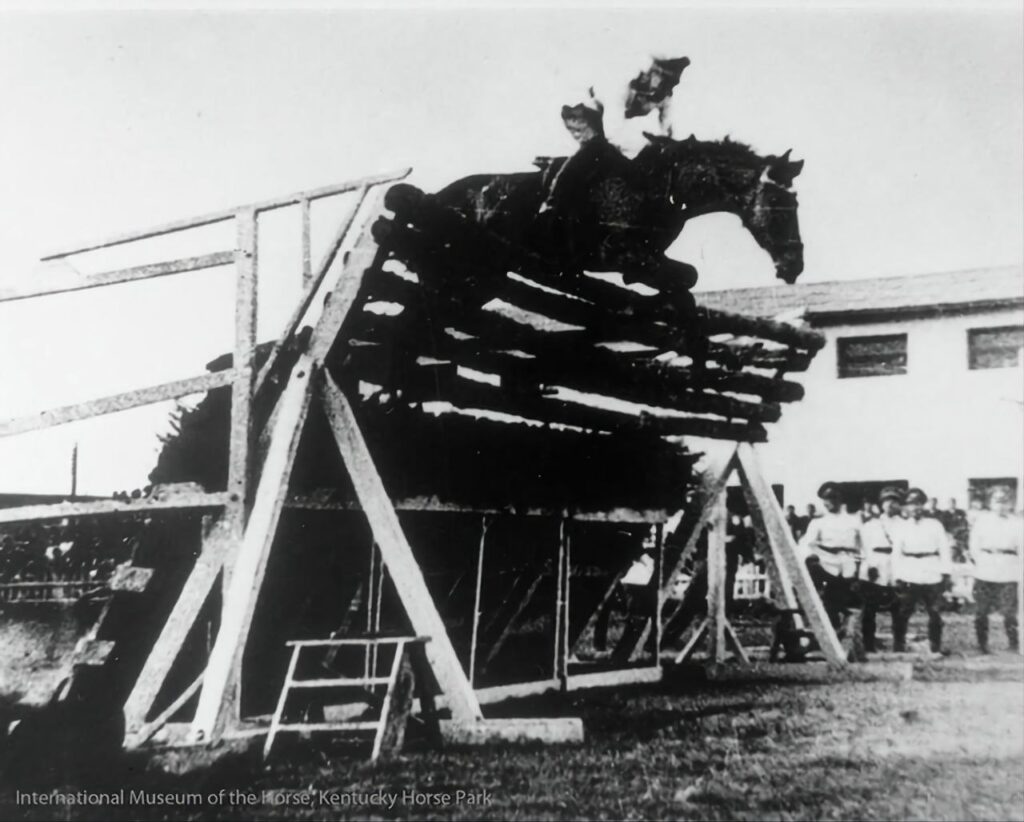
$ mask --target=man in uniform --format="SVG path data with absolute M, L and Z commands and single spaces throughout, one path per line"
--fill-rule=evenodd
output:
M 906 637 L 909 620 L 918 602 L 922 602 L 929 616 L 928 629 L 929 642 L 932 652 L 941 653 L 943 625 L 940 610 L 944 592 L 951 587 L 951 561 L 950 540 L 938 519 L 925 516 L 924 507 L 928 499 L 920 488 L 912 488 L 906 494 L 904 508 L 905 519 L 896 536 L 892 558 L 892 573 L 898 589 L 896 615 L 893 626 L 895 652 L 906 651 Z
M 989 653 L 988 638 L 989 615 L 994 609 L 1003 614 L 1004 626 L 1010 649 L 1015 651 L 1019 649 L 1018 621 L 1018 586 L 1022 572 L 1022 528 L 1020 520 L 1012 514 L 1012 500 L 1009 490 L 1003 487 L 996 487 L 990 492 L 990 510 L 979 515 L 970 534 L 969 551 L 975 566 L 974 594 L 976 606 L 975 626 L 979 648 L 983 654 Z
M 892 554 L 899 530 L 903 523 L 902 512 L 903 494 L 898 488 L 886 487 L 881 490 L 879 500 L 881 514 L 864 524 L 862 536 L 866 557 L 862 566 L 863 596 L 862 626 L 865 652 L 877 651 L 876 632 L 876 619 L 878 611 L 884 609 L 889 610 L 896 623 L 896 592 L 893 586 L 892 567 Z
M 817 491 L 825 509 L 825 514 L 811 520 L 801 541 L 808 569 L 834 627 L 840 627 L 844 610 L 850 606 L 853 584 L 857 577 L 862 558 L 861 524 L 858 516 L 841 512 L 842 500 L 839 488 L 833 482 L 826 482 Z

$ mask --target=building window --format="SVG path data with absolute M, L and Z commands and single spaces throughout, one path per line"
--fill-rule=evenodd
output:
M 969 370 L 1016 367 L 1020 364 L 1021 350 L 1024 345 L 1024 327 L 1020 326 L 970 329 L 968 333 Z
M 878 336 L 842 338 L 838 340 L 838 378 L 846 378 L 897 375 L 906 374 L 907 360 L 907 334 L 894 334 Z

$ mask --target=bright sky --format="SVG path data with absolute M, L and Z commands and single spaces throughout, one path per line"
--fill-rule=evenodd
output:
M 790 149 L 807 163 L 797 182 L 807 281 L 908 274 L 1024 261 L 1024 29 L 1019 3 L 986 10 L 730 6 L 664 9 L 530 8 L 495 10 L 328 9 L 297 11 L 107 11 L 30 13 L 0 10 L 0 288 L 31 281 L 39 256 L 75 242 L 402 166 L 414 167 L 413 182 L 429 190 L 471 172 L 527 170 L 533 156 L 574 150 L 558 114 L 562 104 L 578 102 L 591 84 L 624 83 L 649 54 L 691 57 L 675 96 L 675 133 L 709 139 L 730 135 L 767 154 Z M 28 302 L 0 304 L 0 418 L 196 374 L 232 342 L 232 280 L 226 269 Z M 169 409 L 167 404 L 0 441 L 0 492 L 67 492 L 71 446 L 80 442 L 80 492 L 104 494 L 145 484 Z M 701 288 L 773 284 L 772 263 L 731 217 L 706 217 L 688 226 L 675 251 L 701 270 Z M 298 288 L 297 221 L 265 234 L 260 334 L 274 337 Z M 196 251 L 233 247 L 232 234 L 214 231 L 196 240 Z M 82 268 L 101 270 L 132 261 L 111 255 Z

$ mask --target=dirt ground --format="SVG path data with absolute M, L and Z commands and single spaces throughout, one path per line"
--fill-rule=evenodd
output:
M 802 681 L 709 682 L 696 670 L 676 670 L 657 686 L 564 695 L 501 708 L 505 715 L 570 715 L 584 718 L 586 743 L 571 747 L 499 746 L 441 751 L 412 748 L 397 760 L 374 766 L 365 763 L 365 749 L 288 746 L 265 768 L 254 752 L 226 759 L 211 767 L 176 776 L 148 769 L 143 759 L 128 760 L 95 790 L 140 790 L 178 797 L 195 792 L 199 804 L 175 809 L 153 805 L 31 806 L 6 793 L 0 818 L 65 819 L 653 819 L 768 820 L 831 819 L 1024 820 L 1024 659 L 1004 651 L 982 658 L 972 651 L 971 616 L 947 615 L 947 644 L 955 653 L 938 662 L 917 665 L 911 681 L 839 681 L 815 674 Z M 217 799 L 219 791 L 241 790 L 258 799 L 251 805 Z M 389 795 L 396 796 L 394 807 L 365 804 Z M 997 623 L 993 646 L 1005 645 Z M 310 806 L 288 807 L 285 802 L 309 802 Z

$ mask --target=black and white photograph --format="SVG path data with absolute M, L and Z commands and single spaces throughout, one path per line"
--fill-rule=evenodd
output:
M 1024 5 L 1018 0 L 555 2 L 362 1 L 0 2 L 0 820 L 1024 820 L 1024 122 Z

